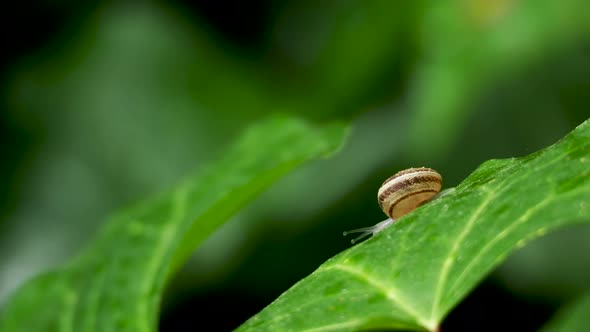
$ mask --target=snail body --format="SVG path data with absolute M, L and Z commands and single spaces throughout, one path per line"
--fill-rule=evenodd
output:
M 347 231 L 342 234 L 345 235 L 352 233 L 361 232 L 362 234 L 355 239 L 351 240 L 353 244 L 365 237 L 370 235 L 374 235 L 389 226 L 396 220 L 429 201 L 435 196 L 440 193 L 442 186 L 442 176 L 433 169 L 424 167 L 406 169 L 398 172 L 384 181 L 378 192 L 378 202 L 382 210 L 389 218 L 373 226 Z

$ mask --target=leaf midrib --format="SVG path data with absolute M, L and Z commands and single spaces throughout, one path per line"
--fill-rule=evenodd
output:
M 453 257 L 459 249 L 464 240 L 471 231 L 474 224 L 478 217 L 493 200 L 503 194 L 511 186 L 504 186 L 504 189 L 494 192 L 486 192 L 488 196 L 480 205 L 469 220 L 466 226 L 453 246 L 443 265 L 437 285 L 430 321 L 438 321 L 440 318 L 441 307 L 442 303 L 441 299 L 442 293 L 445 288 L 449 274 L 454 262 Z M 463 280 L 468 271 L 479 262 L 483 254 L 495 245 L 495 243 L 505 237 L 510 231 L 526 222 L 530 217 L 537 210 L 551 202 L 556 196 L 554 194 L 547 196 L 536 204 L 528 209 L 509 226 L 486 244 L 474 257 L 467 265 L 455 280 L 447 293 L 453 293 Z M 563 159 L 567 154 L 562 153 L 552 160 L 544 163 L 533 171 L 538 172 L 546 168 Z M 540 158 L 551 150 L 551 148 L 538 155 L 535 158 Z
M 455 260 L 457 252 L 458 252 L 460 247 L 464 240 L 471 231 L 476 221 L 485 209 L 496 196 L 493 192 L 486 192 L 487 195 L 474 212 L 466 224 L 466 225 L 451 249 L 442 266 L 438 279 L 439 281 L 436 288 L 430 319 L 432 321 L 436 321 L 439 316 L 442 292 L 447 281 L 448 276 Z
M 401 309 L 409 316 L 415 319 L 417 323 L 431 330 L 437 324 L 430 321 L 424 320 L 415 308 L 408 300 L 404 298 L 401 291 L 395 287 L 391 283 L 387 283 L 375 277 L 359 268 L 355 268 L 352 264 L 345 265 L 341 264 L 334 264 L 318 270 L 317 272 L 324 272 L 332 270 L 337 270 L 348 273 L 358 278 L 380 292 L 396 307 Z

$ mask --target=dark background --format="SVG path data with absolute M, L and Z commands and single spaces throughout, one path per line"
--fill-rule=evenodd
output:
M 168 186 L 195 167 L 220 155 L 242 128 L 271 112 L 297 113 L 315 122 L 342 120 L 353 122 L 353 133 L 343 150 L 335 158 L 310 165 L 281 181 L 218 231 L 194 256 L 169 286 L 163 305 L 160 331 L 227 331 L 238 326 L 327 259 L 349 246 L 348 239 L 340 237 L 341 231 L 371 225 L 384 219 L 374 199 L 381 181 L 401 168 L 425 165 L 440 170 L 448 187 L 456 185 L 485 160 L 526 155 L 556 141 L 589 116 L 588 105 L 590 86 L 590 28 L 580 13 L 590 12 L 583 3 L 570 0 L 557 4 L 508 1 L 452 1 L 403 3 L 391 1 L 220 1 L 124 2 L 30 1 L 3 7 L 0 112 L 0 305 L 15 288 L 33 275 L 67 260 L 91 238 L 100 223 L 110 212 Z M 542 326 L 560 306 L 578 296 L 590 286 L 589 227 L 578 226 L 551 234 L 518 251 L 450 314 L 441 331 L 532 331 Z

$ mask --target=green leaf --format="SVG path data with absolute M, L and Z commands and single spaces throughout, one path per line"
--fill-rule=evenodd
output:
M 590 295 L 586 293 L 586 295 L 559 311 L 555 316 L 541 331 L 544 332 L 573 332 L 586 331 L 590 330 Z
M 331 258 L 310 275 L 293 286 L 270 305 L 241 326 L 237 331 L 350 331 L 366 328 L 386 327 L 436 331 L 442 320 L 457 303 L 488 273 L 516 248 L 556 227 L 590 220 L 590 121 L 586 121 L 566 137 L 554 145 L 526 157 L 485 162 L 452 192 L 417 209 L 372 238 Z
M 346 134 L 345 126 L 337 124 L 314 128 L 297 119 L 277 116 L 249 129 L 220 160 L 201 169 L 196 175 L 189 177 L 171 192 L 160 195 L 113 217 L 102 229 L 95 241 L 70 263 L 59 269 L 36 278 L 18 291 L 4 311 L 0 324 L 0 331 L 156 331 L 159 304 L 165 281 L 188 257 L 197 246 L 227 219 L 277 179 L 304 162 L 331 153 L 337 149 Z

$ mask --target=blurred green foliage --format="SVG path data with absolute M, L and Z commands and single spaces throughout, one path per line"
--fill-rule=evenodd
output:
M 337 124 L 315 129 L 300 120 L 286 117 L 273 117 L 249 129 L 220 160 L 201 168 L 196 174 L 185 179 L 172 190 L 116 214 L 108 220 L 92 243 L 69 263 L 28 283 L 13 296 L 0 319 L 0 330 L 5 331 L 154 331 L 157 325 L 159 309 L 165 282 L 177 271 L 196 248 L 229 218 L 277 179 L 307 161 L 333 153 L 342 144 L 347 132 L 345 125 Z
M 372 1 L 268 1 L 269 17 L 254 48 L 242 48 L 217 31 L 204 17 L 191 12 L 186 4 L 101 2 L 89 12 L 79 12 L 47 46 L 20 58 L 3 74 L 3 118 L 14 134 L 10 143 L 30 142 L 26 150 L 2 160 L 17 170 L 3 174 L 8 191 L 0 228 L 0 302 L 28 278 L 69 258 L 93 237 L 99 223 L 109 212 L 167 187 L 204 161 L 216 158 L 241 129 L 265 115 L 276 111 L 295 113 L 319 122 L 344 118 L 354 124 L 349 144 L 335 158 L 305 168 L 277 184 L 210 238 L 172 282 L 163 311 L 171 310 L 185 290 L 199 295 L 225 288 L 267 301 L 316 268 L 322 261 L 349 246 L 340 231 L 374 223 L 382 218 L 373 196 L 382 180 L 401 167 L 427 165 L 442 171 L 447 186 L 454 186 L 484 160 L 524 155 L 548 145 L 589 117 L 587 95 L 590 85 L 590 5 L 582 0 L 549 1 L 516 0 L 414 2 Z M 518 252 L 492 276 L 508 291 L 557 305 L 589 287 L 588 226 L 554 233 Z M 244 308 L 241 320 L 255 313 L 257 308 Z M 284 207 L 296 201 L 296 211 Z
M 586 331 L 590 326 L 590 298 L 587 294 L 560 310 L 541 332 L 565 332 Z
M 452 190 L 399 219 L 392 225 L 375 234 L 374 238 L 347 250 L 328 260 L 310 275 L 294 285 L 271 304 L 240 327 L 238 331 L 355 331 L 382 327 L 430 331 L 439 331 L 442 320 L 474 287 L 483 277 L 504 260 L 507 255 L 530 241 L 560 226 L 587 222 L 590 218 L 587 199 L 590 195 L 590 119 L 556 144 L 525 157 L 487 161 Z

